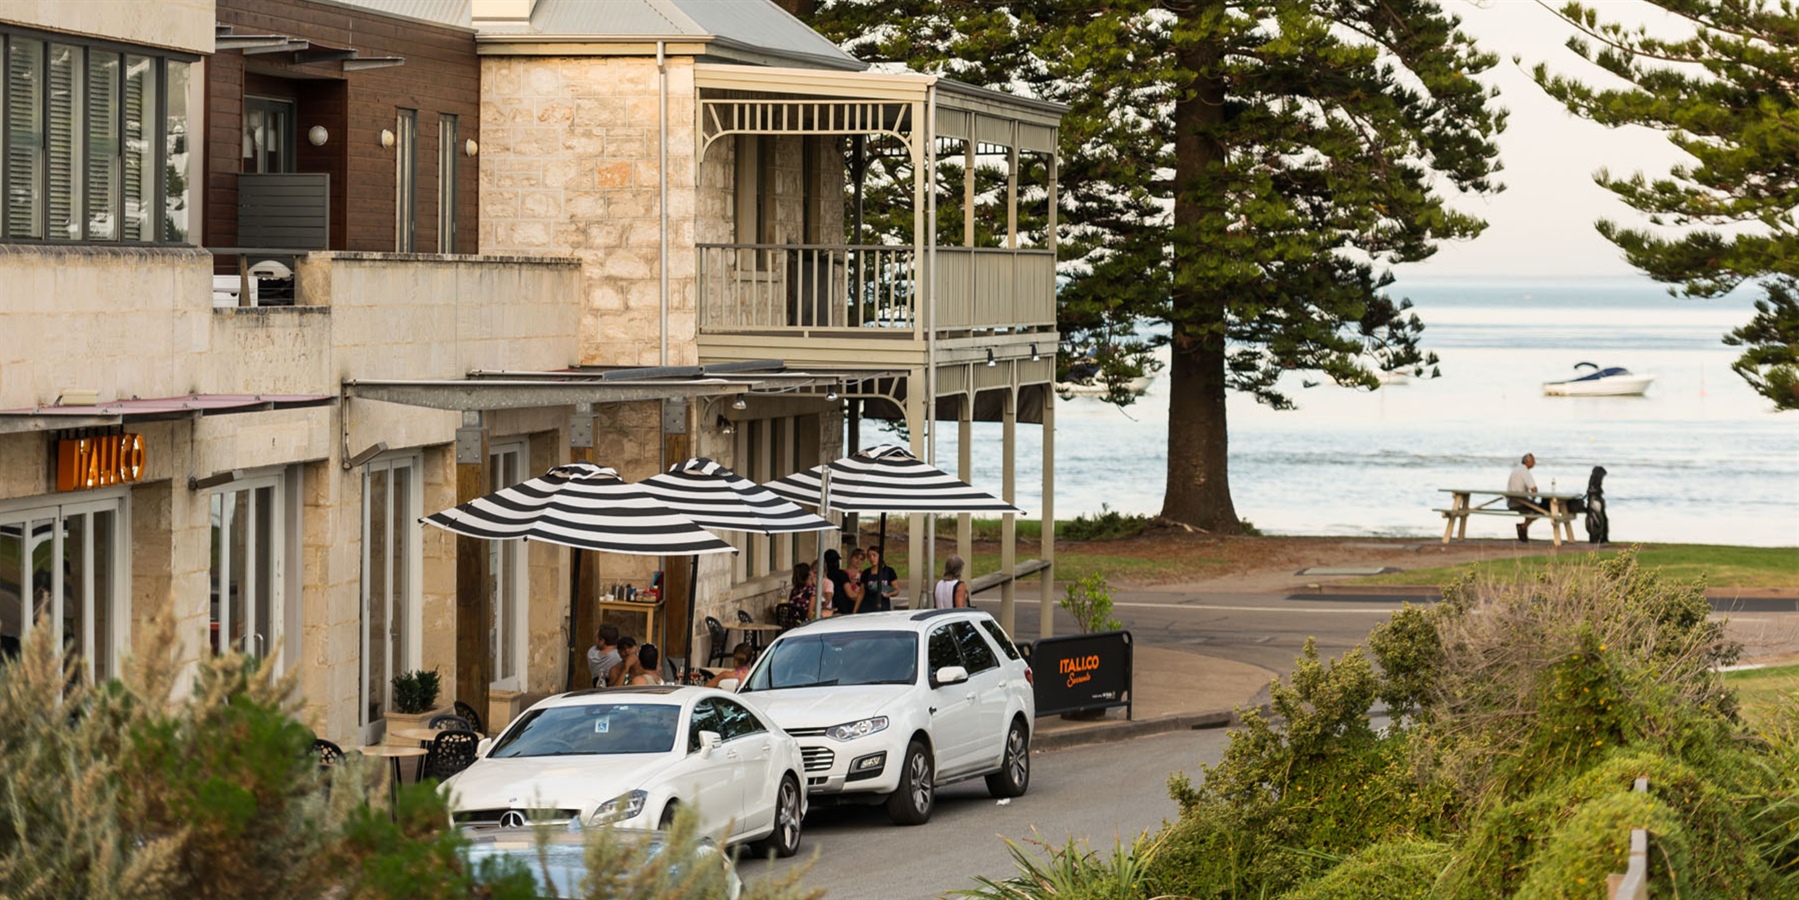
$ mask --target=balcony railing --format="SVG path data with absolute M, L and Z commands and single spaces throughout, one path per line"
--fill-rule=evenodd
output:
M 912 246 L 836 245 L 699 244 L 698 279 L 699 326 L 702 332 L 793 331 L 828 328 L 877 328 L 916 331 L 924 325 L 921 254 Z M 1005 329 L 1054 325 L 1054 256 L 1052 251 L 954 248 L 937 249 L 937 326 L 940 330 Z

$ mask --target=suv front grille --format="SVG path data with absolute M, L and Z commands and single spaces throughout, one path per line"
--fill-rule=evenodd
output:
M 807 772 L 828 771 L 834 763 L 835 752 L 827 748 L 802 747 L 804 767 Z

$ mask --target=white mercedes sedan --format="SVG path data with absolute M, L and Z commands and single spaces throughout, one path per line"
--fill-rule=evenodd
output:
M 764 715 L 726 692 L 697 686 L 652 686 L 585 690 L 558 695 L 535 704 L 495 738 L 483 741 L 476 762 L 443 783 L 455 824 L 472 829 L 519 826 L 538 821 L 604 824 L 636 829 L 666 828 L 680 806 L 695 810 L 703 834 L 717 836 L 723 845 L 760 841 L 759 851 L 787 857 L 798 851 L 807 801 L 802 785 L 803 759 L 797 743 Z

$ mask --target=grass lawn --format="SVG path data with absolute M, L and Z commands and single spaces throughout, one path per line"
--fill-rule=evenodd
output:
M 1795 702 L 1795 692 L 1799 690 L 1799 665 L 1758 668 L 1724 672 L 1725 683 L 1735 691 L 1741 705 L 1744 718 L 1752 725 L 1760 724 L 1775 708 Z
M 1223 558 L 1148 558 L 1109 552 L 1102 542 L 1094 542 L 1101 545 L 1092 549 L 1058 546 L 1056 556 L 1058 582 L 1069 579 L 1073 573 L 1101 572 L 1109 579 L 1140 583 L 1153 583 L 1177 580 L 1190 574 L 1196 566 L 1226 563 Z M 977 549 L 968 563 L 967 578 L 1001 570 L 999 550 Z M 909 577 L 908 550 L 904 539 L 895 540 L 890 534 L 886 561 L 902 580 Z M 1019 546 L 1016 557 L 1020 561 L 1036 557 L 1037 546 Z M 940 547 L 937 556 L 939 566 L 952 549 Z
M 1638 557 L 1641 564 L 1683 581 L 1703 580 L 1709 588 L 1799 588 L 1799 548 L 1773 548 L 1685 544 L 1642 545 Z M 1445 584 L 1465 573 L 1473 572 L 1477 577 L 1508 577 L 1552 567 L 1575 565 L 1591 557 L 1615 557 L 1617 550 L 1485 561 L 1442 568 L 1413 570 L 1357 580 L 1364 584 Z

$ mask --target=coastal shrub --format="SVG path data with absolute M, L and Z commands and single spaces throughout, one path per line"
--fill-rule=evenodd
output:
M 1061 607 L 1069 613 L 1082 633 L 1094 633 L 1121 629 L 1123 624 L 1112 615 L 1114 602 L 1108 581 L 1102 572 L 1092 572 L 1083 575 L 1064 585 L 1065 596 L 1060 603 Z
M 1368 900 L 1375 897 L 1384 900 L 1434 900 L 1438 881 L 1451 856 L 1451 846 L 1442 842 L 1421 840 L 1394 840 L 1375 844 L 1358 851 L 1335 865 L 1323 875 L 1284 895 L 1284 900 Z
M 1001 900 L 1138 900 L 1152 896 L 1149 878 L 1149 864 L 1164 847 L 1164 840 L 1141 835 L 1128 846 L 1116 841 L 1111 856 L 1101 857 L 1084 842 L 1073 838 L 1059 847 L 1033 840 L 1042 852 L 1033 852 L 1008 839 L 1006 844 L 1017 874 L 1010 878 L 1000 880 L 976 876 L 977 888 L 950 892 L 948 896 Z
M 1148 528 L 1151 520 L 1149 516 L 1121 513 L 1102 503 L 1101 512 L 1092 514 L 1082 513 L 1071 521 L 1059 524 L 1058 537 L 1069 541 L 1111 540 L 1136 536 Z

